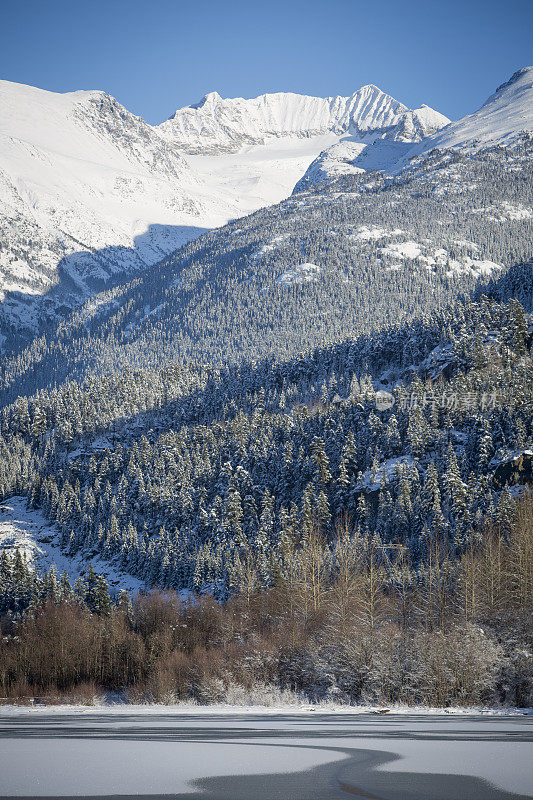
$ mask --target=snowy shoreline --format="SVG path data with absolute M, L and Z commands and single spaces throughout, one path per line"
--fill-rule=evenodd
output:
M 443 716 L 453 715 L 460 716 L 485 715 L 506 717 L 513 716 L 533 716 L 533 708 L 501 707 L 456 707 L 444 708 L 402 705 L 385 707 L 371 706 L 352 706 L 328 704 L 279 705 L 275 706 L 250 705 L 244 706 L 226 704 L 196 705 L 188 703 L 167 705 L 161 704 L 130 704 L 123 702 L 89 705 L 77 704 L 59 704 L 55 705 L 37 704 L 12 704 L 0 705 L 0 717 L 14 715 L 23 711 L 34 713 L 59 714 L 67 714 L 89 713 L 110 715 L 131 714 L 141 715 L 152 714 L 172 714 L 185 716 L 250 715 L 332 715 L 347 714 L 355 716 L 365 715 L 384 716 L 406 715 Z

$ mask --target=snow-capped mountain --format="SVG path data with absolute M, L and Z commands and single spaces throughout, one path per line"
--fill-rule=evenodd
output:
M 0 284 L 2 329 L 17 338 L 21 328 L 34 333 L 45 323 L 79 304 L 96 290 L 145 269 L 198 234 L 287 197 L 315 157 L 347 132 L 363 137 L 384 136 L 415 141 L 439 128 L 447 120 L 431 110 L 413 112 L 372 85 L 364 87 L 348 98 L 314 98 L 290 94 L 264 95 L 254 100 L 223 99 L 213 92 L 200 103 L 182 110 L 160 126 L 152 127 L 102 91 L 81 91 L 59 94 L 2 80 L 0 84 Z
M 466 152 L 497 146 L 510 146 L 525 133 L 533 132 L 533 66 L 518 71 L 495 91 L 479 110 L 455 122 L 445 124 L 445 118 L 425 106 L 404 116 L 404 132 L 399 124 L 391 131 L 370 141 L 353 136 L 324 150 L 310 166 L 297 186 L 298 191 L 310 185 L 367 170 L 384 170 L 394 174 L 406 167 L 411 159 L 436 148 L 447 149 L 460 149 Z M 442 124 L 437 125 L 439 116 Z
M 266 94 L 254 99 L 223 99 L 213 91 L 199 103 L 179 110 L 163 124 L 152 127 L 102 91 L 81 91 L 62 94 L 0 81 L 0 333 L 10 338 L 6 346 L 15 343 L 24 329 L 31 335 L 84 301 L 95 292 L 141 272 L 200 233 L 287 198 L 293 191 L 340 176 L 371 170 L 399 171 L 413 158 L 435 148 L 475 148 L 511 143 L 524 131 L 533 130 L 533 68 L 525 68 L 500 87 L 479 111 L 454 123 L 427 106 L 412 110 L 372 85 L 364 86 L 348 97 L 317 98 L 289 93 Z
M 209 93 L 198 103 L 178 110 L 170 119 L 157 127 L 162 135 L 181 149 L 189 153 L 234 152 L 246 145 L 263 144 L 273 137 L 316 137 L 327 133 L 348 134 L 361 138 L 377 136 L 416 142 L 439 129 L 450 120 L 426 106 L 413 111 L 373 85 L 365 85 L 348 97 L 339 96 L 323 98 L 287 93 L 265 94 L 253 99 L 234 98 L 225 100 L 216 92 Z

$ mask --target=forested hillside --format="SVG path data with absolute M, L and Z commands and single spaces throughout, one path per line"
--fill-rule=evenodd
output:
M 280 362 L 310 350 L 423 317 L 431 312 L 451 307 L 459 295 L 467 296 L 481 280 L 531 257 L 533 236 L 531 141 L 526 135 L 511 149 L 493 148 L 472 157 L 448 150 L 423 156 L 395 179 L 377 172 L 345 177 L 314 190 L 296 193 L 285 202 L 198 238 L 133 282 L 101 294 L 14 357 L 4 359 L 0 378 L 7 401 L 69 379 L 130 369 L 160 368 L 189 362 L 223 365 L 268 357 Z
M 483 295 L 476 301 L 459 302 L 454 310 L 435 315 L 431 320 L 372 334 L 286 362 L 235 366 L 223 370 L 195 365 L 93 378 L 16 401 L 2 411 L 1 494 L 24 493 L 59 526 L 64 548 L 104 554 L 150 585 L 211 591 L 220 599 L 248 585 L 269 587 L 285 569 L 307 535 L 317 527 L 327 542 L 341 517 L 364 536 L 378 537 L 384 546 L 402 544 L 417 564 L 427 551 L 428 537 L 438 530 L 454 553 L 461 554 L 490 520 L 507 525 L 513 501 L 506 483 L 522 482 L 510 463 L 521 455 L 526 479 L 530 479 L 533 416 L 531 334 L 523 307 L 514 297 L 502 302 Z M 531 285 L 531 264 L 520 268 L 521 286 Z M 513 279 L 505 278 L 488 289 L 496 294 L 504 292 Z M 391 389 L 383 407 L 378 387 Z M 497 473 L 502 464 L 509 464 L 509 475 Z
M 235 597 L 220 605 L 208 594 L 189 604 L 173 592 L 141 594 L 130 603 L 125 596 L 112 606 L 101 581 L 92 572 L 72 589 L 64 579 L 60 585 L 48 575 L 43 590 L 46 602 L 39 602 L 21 618 L 2 617 L 3 648 L 0 652 L 0 692 L 7 698 L 36 697 L 43 702 L 101 703 L 108 690 L 130 702 L 182 702 L 280 705 L 315 702 L 427 705 L 434 706 L 489 704 L 529 707 L 533 700 L 533 677 L 531 667 L 532 540 L 533 500 L 523 497 L 514 510 L 505 534 L 498 528 L 485 528 L 482 542 L 469 546 L 459 560 L 453 559 L 443 540 L 432 538 L 424 566 L 414 573 L 405 551 L 397 548 L 391 560 L 379 542 L 367 541 L 339 528 L 333 560 L 316 532 L 284 581 L 279 579 L 272 588 Z M 5 566 L 0 564 L 2 579 L 6 580 Z

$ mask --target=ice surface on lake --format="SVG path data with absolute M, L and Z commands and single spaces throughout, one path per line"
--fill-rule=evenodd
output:
M 373 775 L 419 773 L 447 776 L 454 775 L 481 779 L 502 790 L 527 795 L 533 785 L 532 720 L 517 716 L 498 717 L 398 715 L 300 713 L 271 715 L 252 713 L 209 714 L 205 708 L 202 714 L 183 714 L 175 710 L 147 706 L 142 714 L 121 705 L 109 712 L 89 709 L 75 712 L 23 709 L 0 710 L 0 794 L 12 796 L 81 796 L 86 795 L 192 793 L 199 790 L 196 781 L 217 776 L 244 776 L 301 773 L 328 765 L 335 775 L 351 765 L 353 775 L 369 752 L 376 754 L 376 767 L 366 766 L 366 781 Z

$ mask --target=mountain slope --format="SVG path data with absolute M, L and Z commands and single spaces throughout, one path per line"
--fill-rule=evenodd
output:
M 101 91 L 83 91 L 61 94 L 3 81 L 0 85 L 0 326 L 15 344 L 24 333 L 31 335 L 86 300 L 92 293 L 145 269 L 202 232 L 287 196 L 314 156 L 334 139 L 321 139 L 314 148 L 297 146 L 287 154 L 258 152 L 254 158 L 245 157 L 243 165 L 232 163 L 192 165 L 152 127 L 123 108 L 115 99 Z M 277 162 L 290 162 L 287 169 L 276 168 L 276 177 L 268 182 L 268 176 Z
M 518 71 L 489 98 L 478 111 L 455 122 L 447 124 L 419 139 L 411 138 L 411 144 L 406 144 L 408 137 L 398 137 L 391 141 L 376 140 L 366 147 L 356 143 L 345 142 L 327 149 L 312 163 L 298 185 L 298 189 L 343 175 L 353 174 L 365 170 L 383 170 L 395 175 L 408 165 L 410 160 L 434 149 L 460 149 L 473 153 L 483 148 L 499 146 L 509 147 L 516 143 L 525 134 L 533 132 L 533 66 Z M 423 108 L 413 114 L 423 112 L 422 119 L 428 114 Z M 429 115 L 432 122 L 434 111 Z
M 279 204 L 199 237 L 134 280 L 99 294 L 16 357 L 4 360 L 0 381 L 8 399 L 74 378 L 146 368 L 159 369 L 185 362 L 222 365 L 261 358 L 291 358 L 303 351 L 367 331 L 386 328 L 448 306 L 460 295 L 472 291 L 477 281 L 499 273 L 509 265 L 530 259 L 533 248 L 532 143 L 518 153 L 495 148 L 474 159 L 467 154 L 437 151 L 393 179 L 378 173 L 348 176 L 295 195 Z
M 460 148 L 474 151 L 485 147 L 510 146 L 523 132 L 533 132 L 533 67 L 525 67 L 515 73 L 492 94 L 478 111 L 448 125 L 440 131 L 429 137 L 423 144 L 413 148 L 413 155 L 435 148 Z
M 88 558 L 97 553 L 148 584 L 200 589 L 225 597 L 249 577 L 268 586 L 287 547 L 314 518 L 329 538 L 336 520 L 345 516 L 370 540 L 407 547 L 417 561 L 427 547 L 429 530 L 444 534 L 454 557 L 480 538 L 487 519 L 504 528 L 511 512 L 511 495 L 501 487 L 531 481 L 532 406 L 531 305 L 533 230 L 533 139 L 522 135 L 505 146 L 432 150 L 415 158 L 396 176 L 357 171 L 302 190 L 275 206 L 206 233 L 127 282 L 98 293 L 15 356 L 0 361 L 0 495 L 23 494 L 57 526 L 69 554 Z M 411 146 L 397 125 L 371 136 L 366 153 L 379 146 Z M 185 156 L 189 159 L 236 158 L 239 154 Z M 384 408 L 374 390 L 391 390 Z
M 89 560 L 97 553 L 149 585 L 210 591 L 223 598 L 251 579 L 255 586 L 268 586 L 276 578 L 293 541 L 296 550 L 312 519 L 320 528 L 325 540 L 334 541 L 339 519 L 380 547 L 403 545 L 417 562 L 432 542 L 429 531 L 438 531 L 448 563 L 486 533 L 488 520 L 504 533 L 511 518 L 512 497 L 505 483 L 518 488 L 533 481 L 533 368 L 529 322 L 520 303 L 513 299 L 500 303 L 481 296 L 477 301 L 459 301 L 443 313 L 343 341 L 290 360 L 276 358 L 219 369 L 199 362 L 170 363 L 156 373 L 140 363 L 137 368 L 71 383 L 17 401 L 0 414 L 0 493 L 23 492 L 58 528 L 64 550 Z M 507 297 L 511 286 L 505 281 L 491 285 L 493 292 Z M 532 266 L 522 266 L 523 280 L 531 285 Z
M 116 276 L 123 276 L 146 267 L 191 238 L 200 225 L 219 224 L 226 218 L 206 196 L 186 161 L 148 125 L 103 92 L 88 91 L 58 94 L 2 81 L 0 85 L 0 233 L 3 245 L 0 255 L 1 291 L 41 296 L 61 283 L 61 292 L 49 298 L 51 304 L 75 304 Z M 2 313 L 24 325 L 37 327 L 39 314 L 15 295 L 2 308 Z

